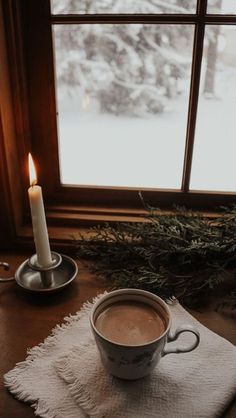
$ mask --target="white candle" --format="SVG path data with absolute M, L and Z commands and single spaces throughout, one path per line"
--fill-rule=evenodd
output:
M 37 178 L 33 160 L 30 153 L 28 157 L 29 167 L 30 187 L 28 190 L 31 212 L 33 231 L 35 245 L 36 249 L 37 259 L 38 265 L 41 267 L 49 267 L 52 263 L 51 253 L 50 248 L 47 227 L 44 206 L 43 202 L 42 189 L 37 183 Z

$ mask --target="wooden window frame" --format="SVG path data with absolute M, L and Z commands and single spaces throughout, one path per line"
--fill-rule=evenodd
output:
M 41 0 L 37 2 L 30 0 L 0 0 L 0 17 L 4 24 L 0 25 L 1 42 L 0 47 L 0 63 L 3 70 L 2 84 L 4 88 L 0 90 L 0 103 L 5 104 L 0 107 L 0 185 L 3 192 L 0 221 L 0 227 L 4 232 L 4 238 L 0 238 L 3 247 L 19 244 L 28 246 L 32 241 L 32 233 L 27 192 L 28 180 L 26 160 L 28 152 L 32 151 L 40 168 L 39 173 L 39 182 L 43 189 L 51 240 L 57 245 L 70 244 L 72 231 L 106 221 L 140 220 L 145 212 L 140 197 L 140 191 L 147 202 L 162 209 L 170 208 L 174 203 L 195 209 L 212 210 L 222 204 L 226 205 L 235 201 L 236 193 L 222 193 L 207 191 L 202 192 L 189 190 L 190 178 L 196 121 L 205 25 L 222 24 L 236 24 L 236 16 L 222 15 L 206 15 L 207 0 L 198 0 L 196 14 L 168 15 L 50 15 L 50 0 Z M 145 189 L 118 187 L 67 186 L 60 184 L 59 162 L 57 136 L 55 91 L 53 63 L 52 25 L 68 24 L 84 24 L 88 23 L 114 23 L 191 24 L 195 26 L 189 106 L 182 183 L 180 190 Z

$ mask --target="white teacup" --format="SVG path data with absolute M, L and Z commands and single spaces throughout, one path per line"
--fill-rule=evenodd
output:
M 171 321 L 171 314 L 167 304 L 159 297 L 149 292 L 136 289 L 122 289 L 110 292 L 97 301 L 92 310 L 90 317 L 90 322 L 93 334 L 100 353 L 102 362 L 106 370 L 114 376 L 125 379 L 134 380 L 145 376 L 151 373 L 161 358 L 168 354 L 175 353 L 185 353 L 194 350 L 198 345 L 200 341 L 200 336 L 198 330 L 194 327 L 190 325 L 182 325 L 177 328 L 175 332 L 170 333 Z M 186 347 L 172 348 L 167 346 L 168 342 L 175 341 L 182 332 L 192 332 L 196 337 L 193 343 Z

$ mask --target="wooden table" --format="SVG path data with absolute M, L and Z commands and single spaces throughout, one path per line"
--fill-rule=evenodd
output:
M 72 284 L 60 292 L 49 295 L 30 294 L 24 291 L 15 283 L 0 283 L 0 372 L 1 376 L 0 399 L 0 418 L 31 418 L 35 417 L 32 409 L 27 404 L 17 401 L 13 397 L 3 386 L 2 377 L 5 373 L 14 367 L 16 363 L 25 360 L 27 349 L 40 343 L 50 334 L 52 329 L 56 324 L 60 324 L 65 316 L 76 313 L 85 301 L 90 300 L 96 295 L 104 291 L 108 286 L 89 272 L 82 264 L 78 262 L 79 272 L 77 277 Z M 212 305 L 200 312 L 189 310 L 198 320 L 210 329 L 227 339 L 236 345 L 236 320 L 224 317 L 213 310 Z M 12 267 L 11 273 L 13 274 L 19 264 L 27 258 L 31 254 L 20 254 L 16 255 L 4 254 L 0 254 L 0 261 L 8 261 Z M 236 401 L 226 412 L 225 417 L 230 418 L 236 418 Z

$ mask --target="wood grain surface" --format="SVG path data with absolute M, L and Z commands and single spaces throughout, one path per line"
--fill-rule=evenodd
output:
M 74 282 L 65 289 L 60 292 L 49 295 L 30 294 L 20 288 L 15 282 L 5 283 L 0 283 L 0 372 L 1 376 L 0 387 L 0 418 L 31 418 L 35 416 L 33 411 L 30 406 L 25 403 L 17 401 L 6 389 L 3 385 L 3 375 L 8 371 L 14 367 L 16 363 L 24 360 L 26 356 L 26 350 L 40 343 L 49 335 L 56 324 L 60 324 L 65 316 L 76 313 L 85 301 L 89 300 L 106 289 L 109 290 L 108 284 L 89 272 L 87 268 L 78 260 L 79 273 Z M 236 319 L 225 317 L 214 311 L 214 304 L 210 303 L 204 310 L 198 311 L 189 310 L 199 321 L 212 330 L 236 345 Z M 31 254 L 18 254 L 0 253 L 0 261 L 5 261 L 10 263 L 12 269 L 7 274 L 12 275 L 16 269 Z M 236 418 L 236 401 L 229 408 L 224 417 L 231 418 Z M 7 273 L 0 271 L 1 277 Z

